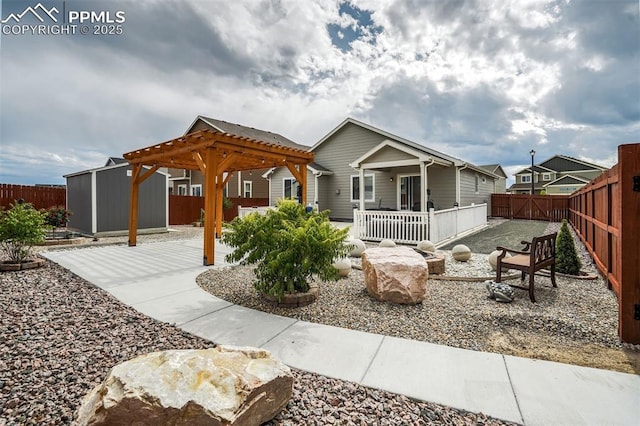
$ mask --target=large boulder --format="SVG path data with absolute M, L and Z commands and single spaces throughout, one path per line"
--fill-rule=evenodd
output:
M 256 348 L 219 347 L 202 350 L 171 350 L 147 354 L 114 366 L 104 381 L 90 392 L 84 399 L 78 414 L 77 425 L 133 424 L 164 425 L 213 425 L 260 424 L 271 419 L 284 408 L 292 396 L 293 380 L 290 369 L 279 361 L 273 358 L 268 351 Z
M 417 248 L 419 250 L 423 252 L 431 253 L 435 253 L 436 249 L 435 244 L 429 240 L 423 240 L 418 243 Z
M 366 249 L 365 243 L 362 240 L 358 239 L 354 239 L 346 242 L 346 244 L 350 245 L 353 247 L 350 252 L 348 256 L 355 257 L 361 257 L 362 254 Z
M 460 244 L 455 246 L 454 246 L 451 252 L 452 257 L 457 261 L 461 261 L 464 262 L 468 261 L 471 257 L 472 254 L 470 249 L 466 245 Z
M 424 257 L 408 247 L 401 246 L 392 248 L 370 248 L 363 253 L 362 261 L 365 283 L 368 293 L 378 300 L 402 304 L 415 304 L 420 303 L 425 299 L 428 276 L 428 267 Z

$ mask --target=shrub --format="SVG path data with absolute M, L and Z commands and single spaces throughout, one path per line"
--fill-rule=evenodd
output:
M 336 229 L 329 221 L 327 212 L 306 212 L 304 206 L 292 200 L 281 200 L 276 209 L 267 210 L 266 214 L 252 213 L 242 218 L 236 218 L 225 227 L 226 232 L 221 237 L 222 242 L 234 248 L 233 252 L 226 256 L 226 260 L 232 262 L 238 261 L 242 264 L 256 264 L 256 281 L 253 286 L 259 291 L 277 297 L 279 301 L 284 293 L 305 292 L 309 290 L 308 280 L 314 275 L 323 280 L 338 280 L 338 271 L 332 264 L 335 258 L 346 257 L 351 247 L 344 244 L 348 233 L 348 229 Z
M 558 272 L 572 275 L 578 275 L 582 265 L 578 257 L 573 238 L 568 226 L 566 218 L 562 223 L 556 242 L 556 269 Z
M 45 224 L 52 227 L 56 228 L 68 226 L 67 225 L 70 217 L 72 213 L 61 206 L 51 207 L 46 213 L 45 220 Z
M 20 263 L 28 259 L 31 255 L 33 245 L 43 242 L 45 237 L 45 233 L 44 229 L 46 213 L 34 209 L 30 204 L 26 204 L 16 203 L 7 211 L 0 211 L 0 246 L 11 262 Z

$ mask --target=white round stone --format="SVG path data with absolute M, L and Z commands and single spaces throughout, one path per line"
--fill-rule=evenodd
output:
M 346 244 L 350 245 L 353 247 L 349 254 L 349 256 L 354 257 L 361 257 L 362 253 L 365 251 L 366 247 L 363 241 L 359 239 L 354 239 L 346 242 Z
M 418 243 L 417 248 L 419 250 L 423 252 L 434 253 L 436 252 L 435 244 L 428 240 L 423 240 Z
M 384 239 L 379 243 L 379 247 L 384 247 L 388 248 L 392 247 L 396 247 L 396 245 L 394 241 L 389 239 Z
M 333 264 L 333 266 L 337 269 L 340 277 L 345 277 L 349 275 L 352 267 L 351 262 L 348 258 L 343 258 L 336 260 Z
M 493 271 L 496 271 L 497 267 L 497 260 L 498 256 L 503 252 L 500 250 L 494 250 L 488 257 L 488 261 Z M 511 254 L 507 252 L 505 256 L 505 258 L 507 257 L 511 257 Z M 502 272 L 506 272 L 509 270 L 506 268 L 502 268 Z
M 470 249 L 465 245 L 461 244 L 454 246 L 451 252 L 452 257 L 457 261 L 461 261 L 464 262 L 468 261 L 471 257 L 472 254 Z

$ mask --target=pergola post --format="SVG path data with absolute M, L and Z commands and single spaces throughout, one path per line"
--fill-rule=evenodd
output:
M 224 182 L 223 175 L 221 174 L 217 176 L 216 191 L 216 232 L 215 236 L 220 239 L 222 232 L 223 210 L 223 194 Z
M 302 190 L 302 195 L 301 204 L 306 207 L 307 201 L 307 165 L 305 164 L 300 164 L 299 167 L 299 171 L 301 180 Z
M 141 164 L 133 164 L 132 167 L 131 186 L 130 195 L 129 218 L 129 223 L 128 246 L 136 246 L 137 240 L 137 228 L 138 212 L 139 190 L 139 183 L 138 179 L 142 166 Z
M 207 147 L 206 152 L 205 195 L 204 236 L 204 248 L 203 265 L 208 266 L 213 265 L 215 260 L 215 224 L 217 191 L 217 185 L 216 181 L 218 165 L 217 150 L 211 147 Z

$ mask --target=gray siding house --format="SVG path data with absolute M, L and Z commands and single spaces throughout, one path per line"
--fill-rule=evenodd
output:
M 437 210 L 482 203 L 490 203 L 490 193 L 505 193 L 506 175 L 499 165 L 477 166 L 434 150 L 348 117 L 309 150 L 315 154 L 314 162 L 308 166 L 308 178 L 307 199 L 313 202 L 319 210 L 331 210 L 330 217 L 335 220 L 351 220 L 354 208 L 377 210 L 426 211 L 431 207 Z M 274 206 L 279 199 L 297 196 L 297 184 L 286 168 L 270 169 L 264 176 L 270 183 L 270 204 Z M 364 198 L 359 197 L 362 191 Z
M 68 226 L 84 234 L 99 236 L 127 234 L 128 228 L 128 221 L 130 194 L 131 167 L 129 163 L 109 160 L 106 166 L 65 175 L 67 192 L 67 208 L 73 213 Z M 140 185 L 139 200 L 139 228 L 142 233 L 164 231 L 168 230 L 168 173 L 157 171 Z

